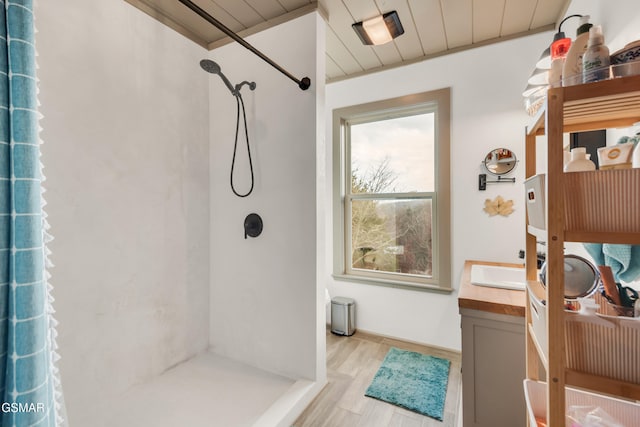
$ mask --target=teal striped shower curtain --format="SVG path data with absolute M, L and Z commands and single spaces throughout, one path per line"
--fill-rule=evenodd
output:
M 51 239 L 46 232 L 47 225 L 43 209 L 44 203 L 42 199 L 38 102 L 35 58 L 33 0 L 0 0 L 2 11 L 0 15 L 0 400 L 0 427 L 55 427 L 65 423 L 61 416 L 59 377 L 56 369 L 55 334 L 48 280 L 46 242 Z

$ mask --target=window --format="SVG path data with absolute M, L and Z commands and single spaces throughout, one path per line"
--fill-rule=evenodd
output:
M 334 276 L 342 279 L 397 286 L 450 291 L 450 212 L 449 179 L 449 88 L 436 91 L 334 110 Z

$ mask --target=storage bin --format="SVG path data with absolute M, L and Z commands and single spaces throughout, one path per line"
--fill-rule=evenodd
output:
M 569 314 L 565 323 L 565 341 L 567 357 L 567 368 L 582 372 L 637 384 L 640 384 L 640 318 L 605 315 L 608 313 L 607 302 L 598 292 L 594 298 L 599 305 L 597 322 L 580 321 L 577 314 Z
M 609 233 L 621 233 L 640 232 L 640 169 L 614 170 L 564 173 L 565 225 L 565 230 L 570 231 Z
M 624 426 L 637 426 L 640 419 L 640 406 L 639 404 L 610 397 L 598 394 L 566 387 L 565 389 L 566 409 L 568 412 L 572 406 L 587 406 L 600 407 L 609 415 Z M 541 419 L 546 419 L 547 405 L 547 383 L 525 379 L 524 384 L 525 399 L 529 421 L 531 426 L 536 426 L 536 418 Z
M 539 299 L 527 284 L 528 288 L 530 309 L 533 331 L 542 352 L 546 355 L 548 350 L 546 310 L 546 305 L 543 304 L 541 299 Z
M 597 317 L 592 320 L 587 316 L 581 315 L 574 311 L 565 311 L 565 347 L 566 367 L 572 370 L 640 385 L 640 318 L 606 315 L 608 309 L 606 300 L 597 292 L 594 299 L 600 306 L 597 312 Z M 531 320 L 531 325 L 537 342 L 544 354 L 548 354 L 547 327 L 547 307 L 528 285 Z
M 344 297 L 334 297 L 331 302 L 331 332 L 335 334 L 349 336 L 355 334 L 355 302 L 353 299 Z
M 526 208 L 527 216 L 529 225 L 538 229 L 544 230 L 546 226 L 545 215 L 546 210 L 545 193 L 545 174 L 538 174 L 524 181 L 525 186 Z

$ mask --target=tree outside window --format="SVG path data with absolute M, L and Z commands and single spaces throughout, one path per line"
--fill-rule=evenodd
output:
M 450 89 L 434 91 L 334 110 L 334 145 L 337 155 L 334 159 L 334 178 L 342 187 L 336 186 L 334 196 L 334 277 L 366 283 L 385 284 L 451 291 L 450 254 L 449 135 Z

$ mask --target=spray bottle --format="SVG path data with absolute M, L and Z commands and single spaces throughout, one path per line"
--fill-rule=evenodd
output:
M 567 54 L 562 71 L 563 83 L 564 86 L 568 86 L 582 83 L 582 66 L 583 64 L 582 57 L 588 46 L 589 30 L 592 26 L 592 24 L 588 22 L 590 18 L 589 14 L 580 18 L 580 23 L 577 30 L 576 38 L 571 45 Z
M 589 31 L 588 49 L 583 56 L 583 83 L 593 82 L 609 78 L 610 72 L 609 68 L 610 62 L 610 56 L 608 47 L 604 43 L 604 38 L 601 25 L 593 26 Z

